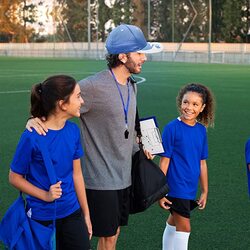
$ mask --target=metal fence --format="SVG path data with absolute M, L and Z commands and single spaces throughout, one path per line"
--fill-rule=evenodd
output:
M 158 61 L 181 62 L 206 63 L 244 64 L 250 64 L 250 44 L 234 44 L 218 43 L 211 44 L 210 51 L 208 51 L 208 45 L 205 43 L 183 43 L 180 49 L 178 43 L 163 43 L 164 50 L 160 53 L 147 55 L 149 61 Z M 0 43 L 0 56 L 32 57 L 68 58 L 91 59 L 99 60 L 105 58 L 106 51 L 103 43 L 90 43 L 92 44 L 84 43 Z

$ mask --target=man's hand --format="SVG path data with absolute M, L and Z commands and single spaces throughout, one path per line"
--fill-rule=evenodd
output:
M 156 155 L 153 155 L 148 151 L 144 149 L 144 153 L 148 159 L 153 160 L 155 156 Z
M 30 131 L 31 132 L 32 132 L 32 128 L 35 129 L 38 134 L 43 135 L 47 135 L 45 134 L 49 131 L 48 130 L 45 124 L 44 125 L 45 119 L 45 118 L 40 119 L 38 118 L 32 118 L 28 120 L 26 125 L 26 129 Z

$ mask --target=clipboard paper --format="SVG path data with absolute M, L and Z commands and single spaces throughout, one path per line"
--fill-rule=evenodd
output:
M 155 117 L 150 117 L 146 118 L 140 119 L 140 125 L 142 137 L 141 136 L 142 143 L 144 146 L 144 148 L 152 154 L 159 154 L 164 152 L 164 149 L 162 143 L 161 135 L 158 127 L 157 122 Z

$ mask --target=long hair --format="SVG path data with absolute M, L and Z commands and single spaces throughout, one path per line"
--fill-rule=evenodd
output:
M 210 89 L 207 87 L 199 83 L 190 83 L 181 88 L 176 99 L 177 109 L 178 107 L 179 112 L 181 111 L 181 107 L 183 96 L 188 92 L 194 92 L 198 93 L 201 97 L 205 106 L 202 112 L 198 115 L 197 120 L 205 126 L 208 127 L 213 127 L 214 125 L 215 111 L 215 100 L 213 95 Z
M 44 82 L 33 85 L 31 92 L 31 103 L 30 112 L 32 116 L 41 118 L 42 117 L 47 118 L 49 114 L 55 111 L 57 103 L 60 100 L 68 101 L 70 96 L 74 90 L 76 84 L 76 80 L 70 76 L 64 75 L 57 75 L 47 78 Z

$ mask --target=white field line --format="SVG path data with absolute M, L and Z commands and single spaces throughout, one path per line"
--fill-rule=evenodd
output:
M 137 78 L 141 80 L 137 81 L 137 85 L 138 84 L 142 83 L 146 81 L 146 78 L 141 77 L 137 76 L 134 76 L 132 77 Z
M 24 93 L 28 93 L 31 91 L 29 90 L 18 90 L 14 91 L 0 91 L 0 94 L 13 94 Z M 146 80 L 145 78 L 137 76 L 134 76 L 134 78 L 140 79 L 137 81 L 137 85 L 138 84 L 145 82 Z
M 29 90 L 18 90 L 14 91 L 0 91 L 0 94 L 14 94 L 23 93 L 27 93 L 31 91 Z

